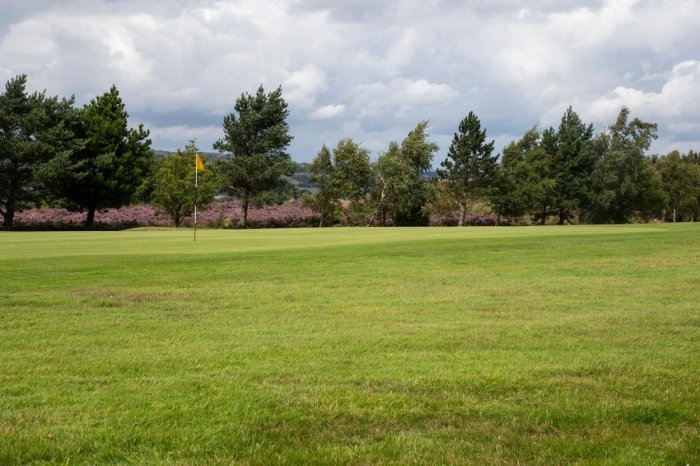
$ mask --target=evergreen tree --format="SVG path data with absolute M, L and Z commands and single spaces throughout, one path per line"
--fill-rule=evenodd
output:
M 557 182 L 557 171 L 554 163 L 554 155 L 557 150 L 557 132 L 551 127 L 542 132 L 540 146 L 542 150 L 536 154 L 531 160 L 536 166 L 534 169 L 538 175 L 542 188 L 537 208 L 533 216 L 535 220 L 539 220 L 540 224 L 544 225 L 550 215 L 557 214 L 554 207 L 555 203 Z
M 95 98 L 82 109 L 80 120 L 80 146 L 70 153 L 64 153 L 53 159 L 46 172 L 45 180 L 55 194 L 65 200 L 67 208 L 87 210 L 86 227 L 91 228 L 94 222 L 95 211 L 102 209 L 116 208 L 129 204 L 146 177 L 150 176 L 153 154 L 150 148 L 149 132 L 141 125 L 136 129 L 127 128 L 128 113 L 115 85 L 110 90 Z
M 3 227 L 9 229 L 13 226 L 15 212 L 39 201 L 44 193 L 40 175 L 46 163 L 59 154 L 71 152 L 78 115 L 73 106 L 75 100 L 55 97 L 48 97 L 43 93 L 28 94 L 26 90 L 26 75 L 20 75 L 6 83 L 5 92 L 0 95 L 0 213 L 3 218 Z
M 558 131 L 554 134 L 554 138 L 543 142 L 551 159 L 552 177 L 555 183 L 552 202 L 559 217 L 559 225 L 567 221 L 571 222 L 572 214 L 578 213 L 579 218 L 583 218 L 590 204 L 591 198 L 591 177 L 595 161 L 592 149 L 592 142 L 593 130 L 592 125 L 585 125 L 570 106 L 562 117 Z
M 503 151 L 495 183 L 490 192 L 489 199 L 494 210 L 499 216 L 520 217 L 529 212 L 541 213 L 540 207 L 544 205 L 545 212 L 547 203 L 552 191 L 553 183 L 549 177 L 550 169 L 540 134 L 535 127 L 526 132 L 520 140 L 511 142 Z M 547 218 L 544 213 L 541 218 Z
M 594 162 L 593 149 L 591 140 L 593 136 L 593 125 L 585 125 L 576 113 L 569 107 L 563 115 L 551 151 L 554 186 L 554 197 L 552 201 L 561 226 L 566 221 L 570 222 L 573 214 L 578 213 L 579 218 L 583 218 L 590 204 L 591 192 L 591 176 L 593 172 Z
M 486 130 L 481 130 L 481 125 L 479 119 L 472 111 L 460 122 L 458 131 L 454 136 L 448 154 L 448 158 L 441 163 L 444 170 L 437 170 L 440 178 L 446 180 L 455 197 L 460 208 L 460 214 L 459 225 L 463 227 L 469 204 L 478 198 L 483 197 L 495 179 L 496 165 L 498 156 L 492 156 L 494 141 L 486 143 Z
M 293 175 L 297 166 L 285 151 L 293 138 L 289 133 L 286 120 L 289 114 L 287 103 L 283 100 L 281 86 L 267 95 L 261 85 L 254 96 L 244 92 L 236 101 L 233 113 L 224 117 L 224 137 L 214 144 L 214 148 L 230 154 L 221 164 L 227 190 L 241 200 L 241 210 L 240 227 L 246 227 L 248 210 L 251 203 L 258 206 L 270 203 L 280 203 L 292 196 L 294 189 L 285 177 Z

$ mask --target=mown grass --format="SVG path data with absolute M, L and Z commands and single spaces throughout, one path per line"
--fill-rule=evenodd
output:
M 650 225 L 646 226 L 200 231 L 195 245 L 188 230 L 0 234 L 0 464 L 47 463 L 251 464 L 306 463 L 399 464 L 696 464 L 700 463 L 700 229 L 697 225 Z

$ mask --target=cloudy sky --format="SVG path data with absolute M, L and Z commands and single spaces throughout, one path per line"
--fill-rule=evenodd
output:
M 81 106 L 116 83 L 126 104 L 132 126 L 142 122 L 150 129 L 154 149 L 177 149 L 193 137 L 206 152 L 222 134 L 223 115 L 232 112 L 235 99 L 244 91 L 254 92 L 260 83 L 269 91 L 281 84 L 291 112 L 289 121 L 294 140 L 289 150 L 296 161 L 309 161 L 323 144 L 331 145 L 348 136 L 372 150 L 374 158 L 393 140 L 401 140 L 420 120 L 430 120 L 432 139 L 440 145 L 442 159 L 460 120 L 473 109 L 499 150 L 532 126 L 555 126 L 568 105 L 599 130 L 612 123 L 622 104 L 630 107 L 633 116 L 659 124 L 659 137 L 651 151 L 700 149 L 700 2 L 696 0 L 462 0 L 231 0 L 0 0 L 0 79 L 4 82 L 21 73 L 28 74 L 30 90 L 45 90 L 52 95 L 74 95 Z

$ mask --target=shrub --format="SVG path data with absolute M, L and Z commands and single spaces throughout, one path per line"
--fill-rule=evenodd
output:
M 259 208 L 250 208 L 248 216 L 249 228 L 286 228 L 318 226 L 320 219 L 319 214 L 305 207 L 297 200 L 292 200 L 280 205 L 271 205 Z M 138 227 L 171 227 L 172 222 L 169 216 L 148 205 L 136 205 L 117 209 L 107 209 L 96 213 L 93 229 L 100 230 L 117 230 Z M 15 219 L 15 229 L 20 230 L 79 230 L 84 228 L 86 214 L 57 208 L 39 208 L 17 212 Z M 198 211 L 198 226 L 204 228 L 237 228 L 240 214 L 240 203 L 236 201 L 215 202 L 205 210 Z M 497 218 L 491 214 L 469 214 L 464 225 L 475 226 L 495 226 Z M 458 212 L 450 215 L 432 213 L 429 219 L 429 226 L 456 226 L 458 222 Z M 191 227 L 194 218 L 188 217 L 182 220 L 182 226 Z M 502 217 L 499 225 L 510 225 L 513 221 Z M 380 226 L 379 219 L 375 219 L 373 226 Z M 390 220 L 386 225 L 392 225 Z M 347 220 L 341 223 L 348 224 Z
M 115 209 L 106 209 L 96 213 L 93 229 L 100 230 L 117 230 L 129 228 L 150 226 L 163 227 L 172 226 L 172 221 L 168 215 L 148 205 L 137 205 Z M 268 206 L 259 209 L 251 208 L 249 214 L 250 227 L 265 228 L 294 227 L 303 227 L 317 225 L 319 221 L 318 215 L 309 209 L 302 207 L 299 201 L 293 200 L 280 205 Z M 75 212 L 57 208 L 28 209 L 17 213 L 15 225 L 16 230 L 78 230 L 85 228 L 85 213 Z M 209 208 L 199 211 L 197 216 L 198 226 L 206 228 L 236 228 L 241 207 L 238 201 L 213 203 Z M 192 226 L 193 219 L 191 216 L 182 220 L 182 226 Z

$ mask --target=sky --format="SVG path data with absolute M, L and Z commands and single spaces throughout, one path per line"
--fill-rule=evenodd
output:
M 613 123 L 622 106 L 628 106 L 633 117 L 658 124 L 658 137 L 649 152 L 700 150 L 700 2 L 696 0 L 462 0 L 234 0 L 0 0 L 0 79 L 3 83 L 20 74 L 27 74 L 29 91 L 46 91 L 48 95 L 74 96 L 80 106 L 116 85 L 127 107 L 131 127 L 143 123 L 151 132 L 152 148 L 167 150 L 182 148 L 193 138 L 201 151 L 212 151 L 213 142 L 223 137 L 222 120 L 243 92 L 254 93 L 261 84 L 267 92 L 281 86 L 290 111 L 288 123 L 294 139 L 288 151 L 297 162 L 311 161 L 323 144 L 334 146 L 340 139 L 350 137 L 372 151 L 373 158 L 385 150 L 391 140 L 401 141 L 420 121 L 429 120 L 431 139 L 441 147 L 436 162 L 445 157 L 457 125 L 471 110 L 476 113 L 497 151 L 535 125 L 542 129 L 557 125 L 569 105 L 599 132 Z

